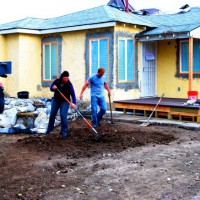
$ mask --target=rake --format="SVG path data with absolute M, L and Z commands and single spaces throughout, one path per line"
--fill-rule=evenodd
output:
M 141 124 L 140 126 L 149 126 L 150 124 L 150 122 L 149 121 L 155 111 L 162 99 L 164 95 L 164 93 L 163 93 L 156 105 L 148 118 L 147 122 Z

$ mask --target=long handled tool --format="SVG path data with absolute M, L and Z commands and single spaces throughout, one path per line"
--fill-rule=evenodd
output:
M 114 124 L 112 112 L 111 100 L 110 96 L 108 96 L 109 98 L 110 111 L 111 117 L 111 124 Z
M 164 95 L 164 93 L 163 93 L 156 105 L 148 118 L 147 122 L 141 124 L 140 126 L 146 126 L 150 125 L 149 121 L 155 111 L 162 99 Z
M 95 136 L 95 139 L 97 140 L 102 136 L 98 134 L 98 133 L 92 126 L 85 118 L 80 112 L 78 109 L 74 108 L 76 111 L 86 123 L 94 132 Z M 64 99 L 70 104 L 71 104 L 71 103 L 59 89 L 57 87 L 57 90 Z

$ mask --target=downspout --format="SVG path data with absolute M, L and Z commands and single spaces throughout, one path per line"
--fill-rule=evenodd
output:
M 128 0 L 126 0 L 125 11 L 126 12 L 128 13 L 129 12 L 128 7 L 128 3 L 129 5 Z
M 192 89 L 193 83 L 193 38 L 191 38 L 193 37 L 189 38 L 189 54 L 188 56 L 189 60 L 188 58 L 189 72 L 188 78 L 189 80 L 189 91 L 193 90 Z

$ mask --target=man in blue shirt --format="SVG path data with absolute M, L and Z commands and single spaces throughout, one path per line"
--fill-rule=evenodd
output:
M 84 98 L 83 97 L 83 94 L 86 88 L 90 85 L 91 104 L 92 114 L 92 125 L 95 129 L 98 125 L 101 125 L 101 121 L 103 116 L 106 112 L 107 107 L 104 92 L 104 87 L 108 92 L 108 96 L 112 96 L 111 95 L 110 89 L 105 79 L 104 72 L 105 74 L 105 72 L 104 68 L 99 68 L 96 74 L 90 77 L 89 78 L 83 86 L 80 95 L 80 99 Z M 98 105 L 100 109 L 98 113 Z

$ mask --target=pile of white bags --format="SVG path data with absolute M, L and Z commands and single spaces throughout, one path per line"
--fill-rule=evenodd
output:
M 51 109 L 51 102 L 46 99 L 27 99 L 9 98 L 5 98 L 5 108 L 3 114 L 0 114 L 0 133 L 12 133 L 17 132 L 38 133 L 45 133 L 48 125 L 49 117 Z M 77 115 L 74 110 L 69 109 L 69 112 L 68 119 L 73 119 L 73 120 L 77 119 Z M 60 123 L 60 118 L 59 113 L 58 111 L 55 122 L 55 126 L 58 126 Z M 18 113 L 24 113 L 24 115 L 22 116 L 18 116 Z M 34 114 L 32 116 L 26 115 L 26 113 L 30 113 Z M 38 107 L 37 108 L 38 103 L 44 106 Z

